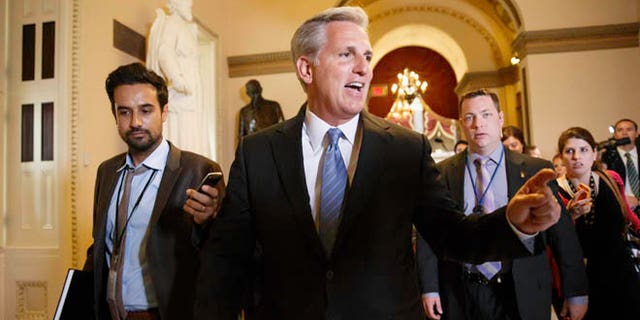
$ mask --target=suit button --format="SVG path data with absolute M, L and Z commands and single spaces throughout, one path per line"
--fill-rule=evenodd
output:
M 326 279 L 328 280 L 332 280 L 334 276 L 334 274 L 332 270 L 330 270 L 326 272 Z

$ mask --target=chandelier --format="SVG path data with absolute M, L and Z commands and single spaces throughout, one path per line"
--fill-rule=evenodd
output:
M 395 94 L 401 95 L 408 100 L 413 100 L 417 92 L 424 94 L 426 90 L 428 85 L 427 81 L 420 81 L 419 76 L 416 72 L 412 71 L 407 68 L 405 68 L 402 73 L 397 73 L 398 83 L 394 83 L 391 88 L 392 93 Z
M 424 128 L 422 112 L 424 111 L 424 101 L 421 96 L 424 94 L 428 86 L 427 81 L 421 81 L 419 75 L 415 72 L 405 68 L 402 72 L 397 74 L 398 82 L 392 85 L 391 90 L 395 98 L 394 102 L 390 110 L 385 119 L 412 129 L 418 132 L 423 132 Z
M 390 111 L 385 118 L 389 121 L 411 129 L 426 136 L 434 147 L 432 150 L 432 156 L 434 160 L 439 161 L 453 154 L 453 152 L 449 151 L 456 139 L 456 121 L 442 116 L 432 110 L 422 97 L 428 86 L 427 81 L 421 80 L 419 74 L 406 68 L 402 72 L 397 75 L 397 82 L 392 85 L 391 90 L 394 95 L 395 99 Z

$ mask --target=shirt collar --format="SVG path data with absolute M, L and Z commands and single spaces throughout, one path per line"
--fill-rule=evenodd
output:
M 468 154 L 467 158 L 470 163 L 472 163 L 477 159 L 490 159 L 495 163 L 497 164 L 500 160 L 501 155 L 504 150 L 504 146 L 501 142 L 496 149 L 487 156 L 482 156 L 476 153 L 468 153 Z
M 322 146 L 322 143 L 327 131 L 333 127 L 320 118 L 307 108 L 305 112 L 305 118 L 303 128 L 309 138 L 312 150 L 315 151 Z M 354 144 L 360 113 L 344 124 L 337 126 L 342 132 L 347 141 L 353 145 Z
M 635 146 L 629 151 L 627 151 L 623 150 L 620 146 L 616 148 L 620 156 L 623 161 L 626 160 L 626 156 L 625 155 L 626 153 L 630 153 L 632 159 L 635 159 L 637 154 L 637 147 Z
M 162 171 L 166 165 L 167 160 L 170 148 L 168 142 L 163 138 L 161 144 L 137 167 L 144 166 L 151 169 L 155 169 L 157 171 Z M 125 163 L 116 171 L 119 172 L 125 168 L 135 168 L 132 160 L 129 154 L 127 152 L 125 159 Z

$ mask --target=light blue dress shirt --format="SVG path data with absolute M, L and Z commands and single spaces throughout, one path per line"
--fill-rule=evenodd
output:
M 153 170 L 148 170 L 133 177 L 128 211 L 129 221 L 126 229 L 125 250 L 123 270 L 123 285 L 122 289 L 124 306 L 126 311 L 145 310 L 157 307 L 157 301 L 151 277 L 145 249 L 149 230 L 149 223 L 169 152 L 169 143 L 164 139 L 160 144 L 138 167 L 145 166 Z M 113 248 L 117 198 L 122 199 L 122 195 L 117 194 L 122 191 L 120 186 L 123 182 L 122 176 L 127 166 L 133 168 L 133 162 L 127 153 L 126 164 L 117 170 L 118 180 L 113 193 L 109 207 L 106 227 L 105 240 L 107 248 L 106 253 L 106 261 L 110 266 L 111 254 Z M 137 208 L 131 213 L 134 206 L 152 175 L 154 176 L 143 195 Z
M 476 182 L 477 172 L 474 162 L 479 156 L 476 154 L 468 154 L 467 159 L 468 169 L 465 169 L 464 192 L 464 213 L 468 215 L 471 213 L 476 204 L 476 199 L 471 181 Z M 506 156 L 502 161 L 497 169 L 496 175 L 490 187 L 494 194 L 494 198 L 495 208 L 500 208 L 507 205 L 509 200 L 508 193 L 508 186 L 506 172 Z M 504 148 L 501 143 L 488 157 L 492 160 L 487 163 L 488 172 L 492 175 L 497 166 Z M 588 300 L 587 296 L 568 297 L 569 304 L 587 304 Z M 521 241 L 532 253 L 534 249 L 534 238 Z
M 499 167 L 497 167 L 504 149 L 501 143 L 488 157 L 492 160 L 487 162 L 487 171 L 491 176 L 497 168 L 495 176 L 489 187 L 494 196 L 494 208 L 500 208 L 508 204 L 508 189 L 505 163 L 507 162 L 504 156 Z M 474 161 L 481 157 L 476 154 L 468 153 L 466 160 L 464 183 L 464 213 L 467 215 L 471 214 L 477 202 L 474 188 L 479 189 L 476 184 L 477 178 L 477 170 Z M 478 197 L 482 197 L 479 193 Z

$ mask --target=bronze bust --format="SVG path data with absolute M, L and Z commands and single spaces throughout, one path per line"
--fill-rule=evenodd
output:
M 257 80 L 252 79 L 247 82 L 245 86 L 247 95 L 251 98 L 251 102 L 242 108 L 239 115 L 239 121 L 238 142 L 244 136 L 258 131 L 277 123 L 284 121 L 284 119 L 281 108 L 278 102 L 264 99 L 262 96 L 262 88 L 260 84 Z

